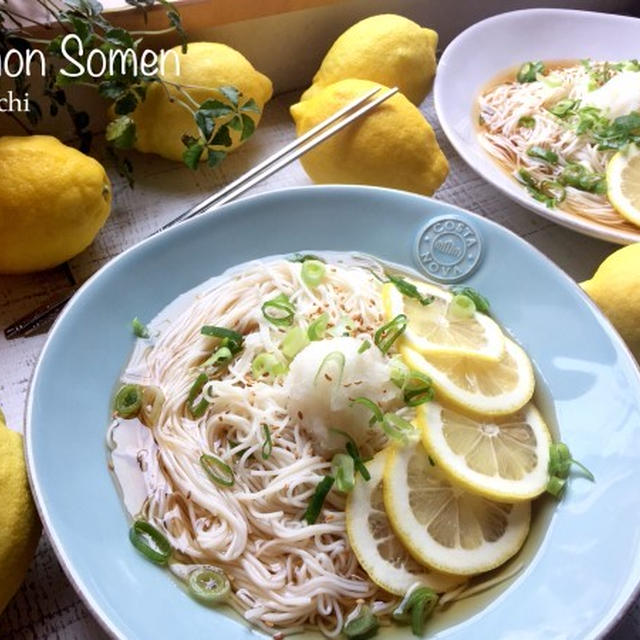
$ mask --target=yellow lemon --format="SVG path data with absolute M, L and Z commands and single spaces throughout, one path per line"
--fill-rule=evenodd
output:
M 172 160 L 181 161 L 185 148 L 181 137 L 186 134 L 197 137 L 198 133 L 192 110 L 209 98 L 225 99 L 216 87 L 233 86 L 242 93 L 241 102 L 253 99 L 261 111 L 272 95 L 272 83 L 267 77 L 256 70 L 244 56 L 232 48 L 220 43 L 200 42 L 189 44 L 187 53 L 182 53 L 180 46 L 173 49 L 165 57 L 165 67 L 161 75 L 164 80 L 182 85 L 189 97 L 181 93 L 176 87 L 170 86 L 166 90 L 157 83 L 152 84 L 147 91 L 146 99 L 137 107 L 132 116 L 136 124 L 136 139 L 135 146 L 139 151 L 155 153 Z M 242 145 L 241 131 L 230 129 L 232 144 L 228 147 L 219 147 L 228 152 Z M 248 113 L 257 127 L 262 113 Z
M 445 179 L 448 172 L 448 163 L 437 142 L 432 128 L 417 108 L 401 94 L 396 94 L 369 113 L 303 156 L 300 161 L 310 178 L 318 183 L 348 183 L 372 185 L 400 189 L 431 196 Z M 314 97 L 291 106 L 291 113 L 299 136 L 359 96 L 378 85 L 368 80 L 345 79 L 323 88 Z
M 640 226 L 640 148 L 636 145 L 630 145 L 628 150 L 617 152 L 608 163 L 606 172 L 607 188 L 607 196 L 614 208 L 623 216 L 632 223 Z
M 591 279 L 580 284 L 587 293 L 591 297 L 613 324 L 638 360 L 640 360 L 640 243 L 636 243 L 618 250 L 605 259 Z
M 24 459 L 21 434 L 11 431 L 6 425 L 0 411 L 0 506 L 0 580 L 0 612 L 2 612 L 22 582 L 27 569 L 31 561 L 41 533 L 41 525 L 31 498 Z
M 384 14 L 367 18 L 353 25 L 338 38 L 329 50 L 313 80 L 313 84 L 300 99 L 305 100 L 316 94 L 319 89 L 342 79 L 357 78 L 369 80 L 388 86 L 397 86 L 404 95 L 416 105 L 423 101 L 431 86 L 436 67 L 435 53 L 438 40 L 437 32 L 423 27 L 400 15 Z
M 0 137 L 0 273 L 23 273 L 47 269 L 64 262 L 82 251 L 91 243 L 109 215 L 112 195 L 110 182 L 102 165 L 97 161 L 49 136 L 30 136 L 14 137 Z

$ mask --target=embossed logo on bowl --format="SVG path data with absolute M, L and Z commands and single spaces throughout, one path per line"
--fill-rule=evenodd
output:
M 432 279 L 446 283 L 452 283 L 457 282 L 469 276 L 478 267 L 482 253 L 482 244 L 479 233 L 466 221 L 456 215 L 446 215 L 432 219 L 418 236 L 416 247 L 416 255 L 418 262 L 422 268 Z

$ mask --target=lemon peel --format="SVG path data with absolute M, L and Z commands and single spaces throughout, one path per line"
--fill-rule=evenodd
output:
M 41 532 L 41 526 L 30 494 L 23 452 L 22 436 L 7 427 L 0 411 L 0 503 L 1 507 L 0 512 L 0 613 L 4 610 L 22 582 L 33 557 Z
M 424 99 L 431 87 L 436 68 L 435 54 L 439 35 L 433 30 L 425 28 L 402 16 L 391 14 L 382 14 L 367 18 L 353 25 L 338 37 L 327 53 L 314 77 L 312 86 L 302 95 L 301 100 L 306 100 L 317 94 L 320 89 L 340 80 L 354 78 L 368 80 L 388 86 L 396 86 L 414 105 L 419 105 Z
M 431 196 L 448 175 L 448 162 L 439 147 L 432 128 L 418 109 L 404 95 L 396 94 L 355 123 L 322 143 L 301 158 L 302 166 L 315 183 L 361 184 L 379 186 L 404 190 Z M 350 102 L 375 87 L 384 87 L 368 80 L 346 79 L 322 88 L 311 98 L 293 105 L 290 110 L 296 125 L 297 136 L 300 136 Z
M 54 267 L 73 257 L 89 246 L 109 215 L 112 197 L 111 184 L 101 163 L 52 137 L 35 135 L 0 137 L 0 273 L 11 274 L 32 272 Z

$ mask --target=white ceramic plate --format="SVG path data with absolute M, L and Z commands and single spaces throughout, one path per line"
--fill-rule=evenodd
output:
M 640 228 L 636 231 L 627 227 L 618 229 L 566 212 L 550 209 L 534 200 L 516 181 L 499 168 L 478 142 L 475 123 L 472 117 L 475 101 L 481 89 L 501 72 L 532 60 L 553 60 L 589 58 L 614 61 L 639 57 L 640 20 L 611 14 L 555 9 L 532 9 L 501 14 L 477 23 L 463 32 L 450 43 L 441 57 L 434 87 L 436 111 L 444 131 L 456 150 L 474 170 L 513 200 L 542 216 L 584 234 L 621 244 L 640 242 Z

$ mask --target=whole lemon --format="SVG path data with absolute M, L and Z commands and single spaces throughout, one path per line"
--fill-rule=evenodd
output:
M 136 135 L 135 148 L 143 152 L 151 152 L 172 160 L 181 161 L 185 148 L 181 140 L 184 133 L 197 138 L 198 132 L 191 109 L 195 109 L 207 99 L 214 98 L 224 101 L 224 96 L 215 88 L 223 86 L 233 86 L 242 93 L 241 103 L 253 98 L 261 112 L 265 104 L 272 96 L 272 83 L 267 77 L 256 70 L 244 56 L 232 48 L 221 43 L 200 42 L 189 43 L 187 53 L 183 53 L 179 46 L 167 52 L 164 71 L 159 75 L 166 81 L 182 85 L 189 97 L 181 94 L 179 89 L 170 85 L 163 88 L 156 82 L 148 88 L 146 98 L 131 115 L 136 124 Z M 242 144 L 240 131 L 230 129 L 232 144 L 228 147 L 219 147 L 225 151 L 231 151 Z M 262 113 L 247 113 L 257 127 Z
M 0 137 L 0 273 L 23 273 L 47 269 L 64 262 L 82 251 L 91 243 L 109 215 L 112 195 L 110 182 L 102 165 L 92 158 L 50 136 Z
M 372 111 L 322 143 L 301 157 L 301 163 L 312 180 L 318 183 L 349 183 L 382 186 L 410 191 L 431 196 L 448 175 L 448 163 L 437 142 L 432 128 L 418 109 L 402 94 L 395 94 Z M 368 80 L 346 79 L 325 87 L 309 99 L 293 105 L 290 110 L 299 136 L 363 93 L 378 85 Z
M 616 251 L 604 260 L 591 279 L 581 283 L 582 287 L 609 319 L 625 341 L 636 358 L 640 362 L 640 242 L 625 247 Z
M 327 53 L 314 77 L 312 86 L 301 96 L 302 101 L 316 94 L 319 89 L 342 79 L 355 78 L 370 80 L 390 87 L 397 86 L 404 95 L 416 105 L 422 102 L 430 89 L 436 69 L 435 53 L 439 36 L 435 31 L 425 28 L 402 16 L 391 14 L 383 14 L 367 18 L 353 25 L 338 38 Z
M 2 612 L 22 582 L 27 569 L 31 562 L 41 533 L 41 525 L 30 494 L 23 451 L 22 436 L 8 428 L 4 421 L 4 417 L 0 411 L 0 506 L 0 582 L 0 612 Z

